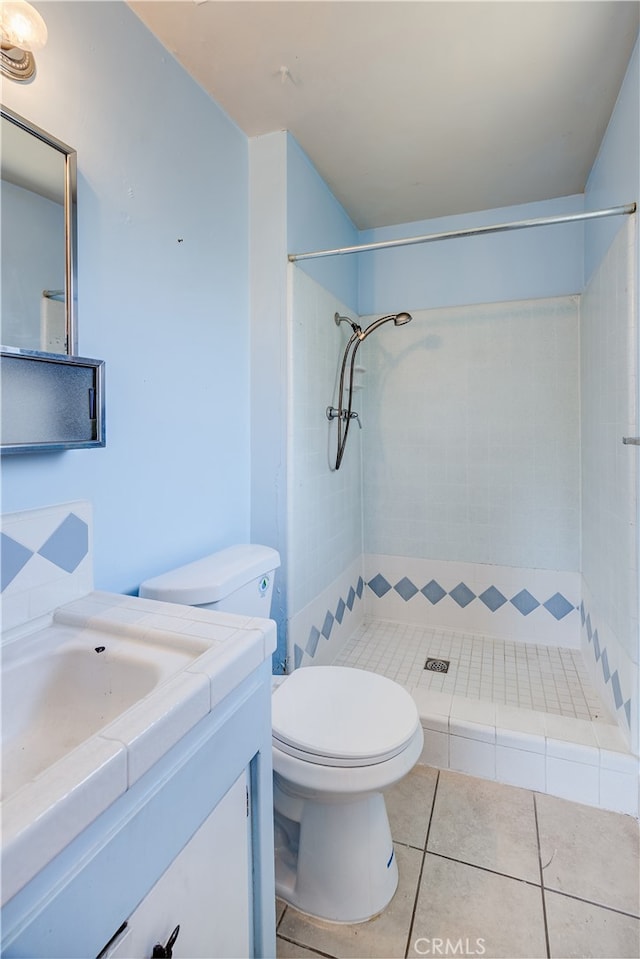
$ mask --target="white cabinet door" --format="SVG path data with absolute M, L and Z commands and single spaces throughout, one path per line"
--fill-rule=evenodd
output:
M 173 948 L 174 959 L 213 959 L 217 957 L 245 959 L 251 955 L 251 883 L 250 824 L 247 799 L 247 776 L 244 772 L 230 789 L 130 917 L 123 931 L 101 955 L 100 959 L 149 959 L 157 942 L 165 945 L 175 927 L 179 924 L 180 930 Z

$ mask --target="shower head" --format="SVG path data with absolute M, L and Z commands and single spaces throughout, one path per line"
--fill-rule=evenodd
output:
M 404 312 L 399 312 L 401 313 L 384 316 L 374 321 L 365 329 L 360 338 L 362 340 L 372 332 L 385 323 L 392 321 L 395 326 L 400 326 L 410 322 L 412 318 L 411 314 Z

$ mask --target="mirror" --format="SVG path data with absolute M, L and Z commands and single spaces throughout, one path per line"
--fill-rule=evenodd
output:
M 13 350 L 71 355 L 77 353 L 76 307 L 77 303 L 76 236 L 77 209 L 76 186 L 76 152 L 65 144 L 31 124 L 5 107 L 1 107 L 0 127 L 1 157 L 0 173 L 1 235 L 1 274 L 0 341 L 3 347 Z

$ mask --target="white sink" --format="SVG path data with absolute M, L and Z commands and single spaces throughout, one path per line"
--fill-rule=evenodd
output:
M 1 682 L 2 710 L 2 798 L 10 795 L 118 717 L 152 691 L 159 684 L 181 670 L 211 646 L 207 643 L 190 643 L 185 647 L 171 648 L 153 641 L 153 635 L 148 635 L 143 639 L 120 636 L 100 630 L 53 623 L 17 644 L 17 648 L 4 655 Z
M 156 764 L 273 652 L 276 642 L 273 622 L 97 591 L 57 608 L 46 621 L 3 634 L 1 679 L 2 759 L 0 902 L 3 906 L 107 809 L 155 768 Z

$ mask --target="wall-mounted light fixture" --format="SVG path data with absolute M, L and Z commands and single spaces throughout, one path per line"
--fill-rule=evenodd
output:
M 47 40 L 47 27 L 41 15 L 25 0 L 1 0 L 0 5 L 0 74 L 15 80 L 24 81 L 30 79 L 35 74 L 35 62 L 32 52 L 43 47 Z

